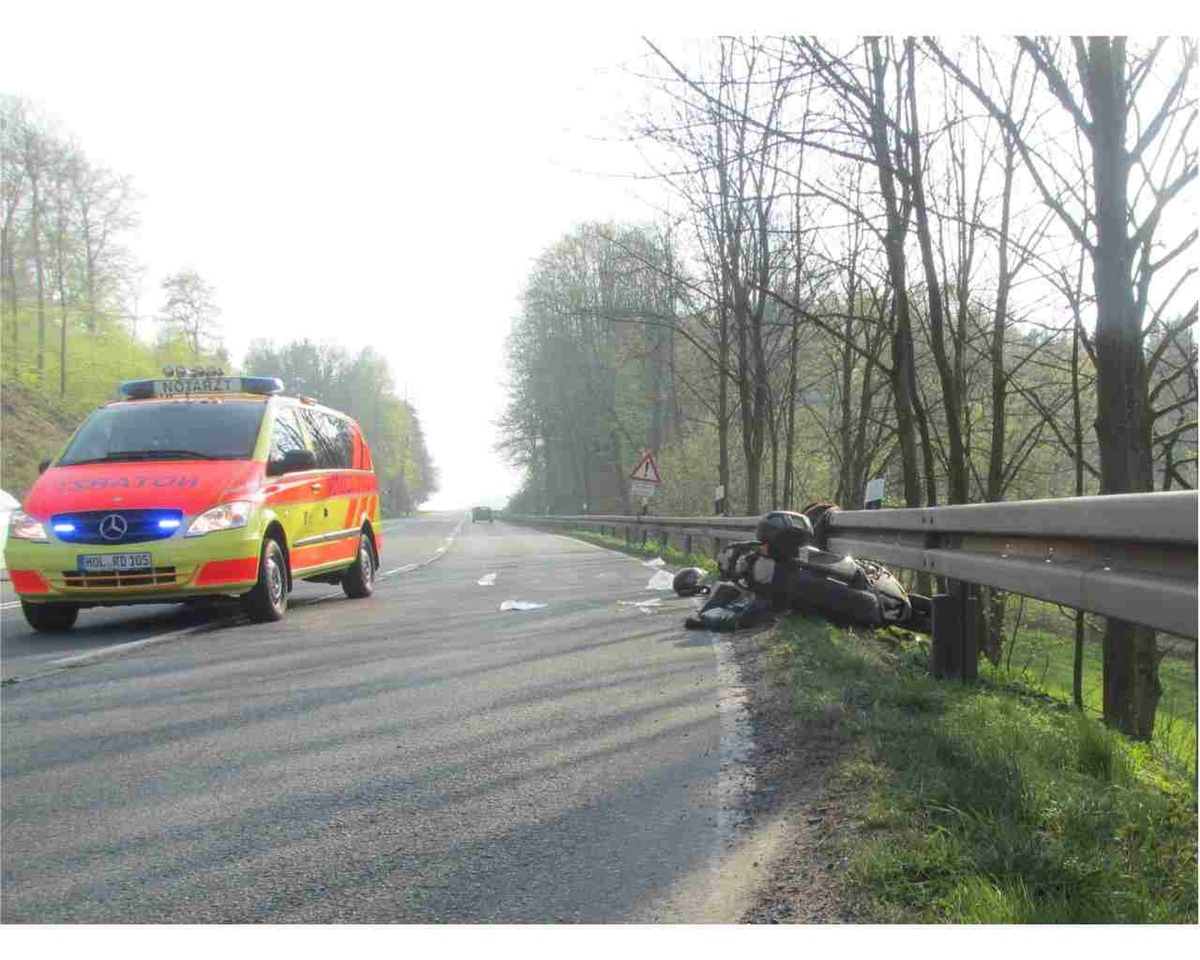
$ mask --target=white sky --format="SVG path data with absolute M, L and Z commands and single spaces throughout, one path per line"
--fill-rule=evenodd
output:
M 331 339 L 354 351 L 369 343 L 387 355 L 398 387 L 416 405 L 443 487 L 429 509 L 503 503 L 520 481 L 493 451 L 496 420 L 504 406 L 502 345 L 533 257 L 580 221 L 650 217 L 628 180 L 595 175 L 597 171 L 642 172 L 632 149 L 603 140 L 638 89 L 621 68 L 644 54 L 643 31 L 659 39 L 737 30 L 814 29 L 853 34 L 861 25 L 797 18 L 803 5 L 783 5 L 775 18 L 713 20 L 709 3 L 655 11 L 631 2 L 591 4 L 573 13 L 571 4 L 459 5 L 414 15 L 398 4 L 129 4 L 107 1 L 88 4 L 7 5 L 0 20 L 0 90 L 31 99 L 79 141 L 90 158 L 135 178 L 143 221 L 133 251 L 148 268 L 142 316 L 154 314 L 162 277 L 191 266 L 216 287 L 230 353 L 239 362 L 251 337 Z M 946 31 L 936 8 L 891 24 L 893 29 Z M 898 16 L 895 6 L 881 5 L 883 26 Z
M 615 43 L 581 33 L 569 43 L 549 42 L 545 34 L 489 29 L 462 36 L 455 21 L 471 19 L 465 11 L 434 21 L 380 8 L 355 13 L 352 5 L 327 5 L 300 15 L 244 4 L 221 12 L 210 5 L 126 15 L 105 2 L 58 17 L 41 10 L 41 41 L 33 46 L 0 41 L 0 90 L 32 99 L 79 141 L 92 159 L 133 177 L 141 196 L 136 256 L 149 266 L 141 315 L 154 314 L 162 277 L 188 265 L 216 286 L 226 341 L 236 362 L 252 337 L 327 339 L 356 350 L 369 343 L 387 355 L 397 386 L 416 406 L 443 487 L 428 508 L 503 502 L 520 480 L 493 452 L 494 422 L 504 406 L 503 344 L 531 259 L 580 220 L 645 217 L 623 181 L 576 172 L 580 168 L 633 169 L 637 157 L 609 164 L 606 147 L 590 138 L 603 133 L 614 82 L 628 84 L 618 64 L 642 51 L 636 32 Z M 0 32 L 15 28 L 6 12 Z

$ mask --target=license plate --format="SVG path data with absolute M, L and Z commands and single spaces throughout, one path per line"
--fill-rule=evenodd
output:
M 151 569 L 151 555 L 148 551 L 139 553 L 120 553 L 78 556 L 78 570 L 83 573 L 110 572 L 131 572 Z

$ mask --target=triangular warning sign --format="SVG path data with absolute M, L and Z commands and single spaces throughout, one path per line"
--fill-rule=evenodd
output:
M 656 484 L 661 482 L 661 477 L 658 468 L 650 451 L 643 451 L 638 464 L 630 475 L 630 479 L 643 481 Z

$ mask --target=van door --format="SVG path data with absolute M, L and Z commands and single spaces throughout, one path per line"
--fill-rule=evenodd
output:
M 276 513 L 284 527 L 290 551 L 294 551 L 296 544 L 313 535 L 313 521 L 319 493 L 312 485 L 320 479 L 314 471 L 304 471 L 268 478 L 266 503 Z M 312 450 L 292 406 L 281 406 L 276 409 L 272 426 L 269 462 L 281 462 L 288 450 Z M 292 568 L 297 565 L 293 556 Z
M 300 413 L 312 441 L 321 475 L 320 500 L 314 511 L 312 536 L 319 536 L 318 547 L 306 552 L 306 566 L 326 566 L 352 562 L 357 554 L 357 525 L 352 522 L 356 497 L 351 473 L 354 451 L 352 424 L 346 419 L 327 411 L 303 406 Z

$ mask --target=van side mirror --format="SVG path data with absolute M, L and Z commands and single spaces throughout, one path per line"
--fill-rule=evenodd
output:
M 42 459 L 38 464 L 38 473 L 40 474 L 44 473 L 51 463 L 51 459 Z
M 317 463 L 315 454 L 311 451 L 305 449 L 299 450 L 294 449 L 286 451 L 282 460 L 272 460 L 268 462 L 267 471 L 268 476 L 277 476 L 289 473 L 316 469 Z

